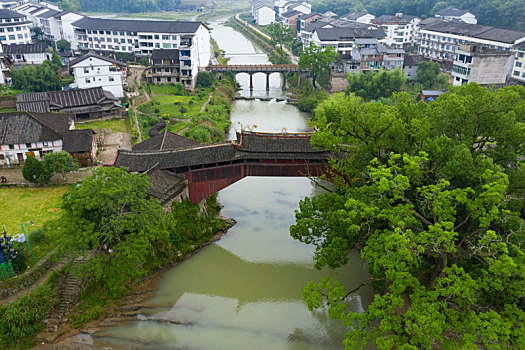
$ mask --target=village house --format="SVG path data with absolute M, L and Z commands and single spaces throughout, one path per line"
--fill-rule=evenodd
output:
M 367 24 L 371 24 L 373 19 L 375 19 L 375 16 L 366 12 L 351 12 L 340 16 L 339 20 L 340 19 L 347 20 L 349 21 Z
M 123 88 L 126 84 L 127 65 L 120 61 L 100 55 L 90 53 L 77 58 L 69 62 L 69 66 L 73 71 L 76 86 L 81 89 L 86 89 L 96 87 L 101 87 L 106 91 L 111 92 L 115 97 L 120 98 L 124 97 L 124 92 Z
M 453 62 L 451 73 L 454 78 L 452 85 L 457 86 L 467 83 L 474 82 L 481 85 L 504 84 L 513 63 L 514 54 L 509 51 L 493 50 L 478 44 L 462 44 L 455 52 L 456 56 Z
M 261 2 L 257 2 L 251 5 L 251 10 L 250 14 L 252 19 L 257 25 L 264 26 L 272 24 L 275 22 L 275 12 L 273 8 Z
M 450 6 L 439 11 L 435 13 L 435 17 L 441 19 L 451 21 L 459 21 L 472 24 L 477 24 L 477 20 L 475 15 L 466 10 L 461 10 L 456 7 Z
M 151 66 L 146 71 L 146 78 L 149 83 L 160 85 L 167 83 L 171 83 L 175 84 L 183 81 L 186 86 L 189 80 L 191 83 L 191 74 L 189 70 L 185 70 L 184 75 L 181 71 L 180 60 L 180 53 L 178 49 L 173 49 L 167 50 L 154 50 L 150 58 Z
M 17 111 L 23 111 L 41 113 L 59 112 L 64 113 L 73 114 L 76 120 L 83 119 L 93 119 L 113 116 L 117 117 L 121 115 L 121 106 L 118 100 L 111 92 L 103 90 L 101 86 L 87 89 L 78 89 L 63 91 L 42 92 L 18 94 L 16 103 Z
M 382 69 L 389 70 L 393 70 L 397 68 L 402 69 L 405 53 L 403 49 L 392 48 L 388 48 L 383 44 L 379 43 L 378 38 L 355 38 L 355 44 L 351 53 L 351 59 L 345 62 L 344 70 L 353 74 L 361 72 L 374 71 Z
M 282 24 L 290 28 L 295 32 L 297 32 L 297 24 L 298 18 L 305 14 L 303 13 L 295 10 L 291 10 L 284 13 L 280 15 Z
M 17 65 L 23 64 L 32 65 L 38 65 L 42 63 L 47 60 L 51 60 L 51 53 L 47 49 L 47 45 L 43 44 L 20 44 L 16 45 L 8 45 L 4 47 L 5 54 L 11 62 Z
M 386 45 L 400 48 L 415 45 L 417 40 L 418 25 L 421 19 L 415 16 L 407 15 L 398 12 L 395 16 L 385 15 L 379 17 L 371 20 L 371 23 L 379 27 L 385 31 L 386 35 L 384 42 Z
M 28 156 L 32 156 L 39 160 L 46 154 L 65 150 L 78 160 L 81 166 L 88 166 L 93 165 L 96 152 L 96 144 L 93 129 L 75 130 L 73 115 L 67 114 L 45 113 L 45 114 L 22 112 L 9 112 L 0 114 L 0 166 L 23 165 Z
M 322 47 L 323 49 L 330 45 L 334 48 L 336 52 L 344 58 L 350 58 L 351 53 L 357 39 L 362 38 L 374 38 L 379 40 L 379 41 L 385 37 L 384 31 L 379 29 L 357 28 L 345 27 L 339 28 L 336 27 L 332 28 L 320 28 L 313 31 L 311 42 L 318 46 Z
M 417 70 L 420 62 L 424 60 L 424 59 L 423 55 L 409 55 L 405 54 L 404 59 L 403 66 L 404 76 L 411 80 L 415 80 L 417 77 Z

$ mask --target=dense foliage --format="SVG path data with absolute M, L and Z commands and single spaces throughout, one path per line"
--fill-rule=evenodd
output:
M 299 68 L 302 69 L 309 70 L 314 88 L 316 87 L 316 80 L 322 85 L 326 85 L 328 83 L 332 65 L 336 58 L 337 54 L 333 47 L 329 46 L 325 49 L 312 44 L 305 48 L 304 48 L 299 61 Z
M 438 62 L 428 61 L 423 61 L 419 63 L 418 68 L 416 74 L 416 82 L 422 85 L 423 89 L 429 89 L 437 87 L 441 87 L 447 84 L 448 80 L 448 75 L 440 73 L 440 66 Z
M 44 325 L 43 321 L 49 312 L 55 304 L 57 299 L 55 285 L 48 280 L 45 284 L 37 287 L 34 291 L 27 295 L 23 296 L 18 300 L 10 303 L 6 306 L 0 306 L 0 348 L 5 349 L 9 349 L 14 348 L 17 343 L 25 341 L 40 331 Z
M 516 16 L 515 14 L 525 12 L 525 2 L 518 0 L 489 0 L 485 1 L 465 0 L 413 0 L 409 1 L 397 0 L 365 0 L 358 2 L 351 0 L 321 0 L 314 3 L 312 11 L 323 13 L 327 11 L 331 11 L 340 15 L 354 11 L 367 11 L 377 17 L 386 14 L 393 15 L 399 12 L 407 14 L 419 16 L 422 18 L 430 17 L 440 10 L 449 6 L 453 6 L 467 10 L 474 14 L 478 20 L 478 24 L 489 25 L 497 27 L 520 30 L 525 30 L 525 22 L 521 16 Z
M 52 176 L 52 171 L 45 166 L 43 162 L 39 160 L 32 156 L 28 156 L 24 163 L 22 170 L 22 174 L 24 178 L 28 181 L 39 184 L 47 184 L 51 180 Z
M 315 246 L 316 267 L 345 265 L 349 251 L 357 247 L 368 264 L 371 277 L 348 292 L 339 282 L 326 279 L 319 283 L 310 282 L 302 294 L 310 310 L 326 307 L 330 316 L 354 328 L 346 334 L 344 342 L 347 349 L 361 349 L 370 341 L 380 349 L 521 349 L 525 347 L 525 231 L 525 165 L 522 161 L 525 148 L 525 87 L 513 87 L 497 90 L 487 90 L 474 83 L 451 89 L 430 103 L 412 103 L 406 93 L 395 94 L 393 106 L 364 101 L 355 95 L 335 94 L 315 109 L 317 132 L 312 139 L 313 143 L 335 153 L 330 162 L 335 191 L 303 200 L 296 214 L 297 223 L 290 228 L 293 238 Z M 347 309 L 346 298 L 367 283 L 376 286 L 376 294 L 364 313 L 360 314 Z
M 65 180 L 65 175 L 70 172 L 75 171 L 79 169 L 79 162 L 68 153 L 63 150 L 61 152 L 57 152 L 49 153 L 44 156 L 42 160 L 44 168 L 48 171 L 52 173 L 59 173 L 62 175 L 62 179 Z
M 199 217 L 198 206 L 185 203 L 173 203 L 173 213 L 165 213 L 158 201 L 148 197 L 147 192 L 149 185 L 145 174 L 134 174 L 118 168 L 98 168 L 88 178 L 64 195 L 62 207 L 65 212 L 60 220 L 48 225 L 48 229 L 58 233 L 63 239 L 63 248 L 69 252 L 82 254 L 88 251 L 92 251 L 92 257 L 83 264 L 80 271 L 76 271 L 83 279 L 87 294 L 91 293 L 100 298 L 119 298 L 129 285 L 156 268 L 163 266 L 175 257 L 177 250 L 184 252 L 188 250 L 190 244 L 198 245 L 208 240 L 211 234 L 224 225 L 222 221 L 215 218 L 215 211 Z M 182 218 L 190 220 L 187 225 L 193 225 L 193 229 L 180 230 L 176 223 Z
M 55 53 L 53 53 L 51 62 L 46 60 L 41 65 L 24 67 L 11 72 L 13 87 L 15 89 L 27 92 L 36 92 L 55 91 L 60 90 L 62 86 L 60 77 L 61 67 L 60 57 Z
M 206 88 L 207 87 L 211 87 L 213 83 L 214 78 L 212 73 L 210 72 L 199 72 L 197 75 L 197 86 Z
M 370 71 L 366 73 L 362 72 L 358 74 L 349 74 L 347 79 L 349 84 L 346 89 L 347 92 L 351 92 L 358 96 L 368 100 L 378 99 L 382 97 L 390 97 L 394 91 L 401 91 L 407 79 L 401 69 L 397 69 L 392 71 L 387 71 L 383 70 L 377 71 Z
M 118 12 L 133 13 L 144 12 L 167 11 L 175 10 L 177 6 L 181 4 L 181 0 L 124 0 L 114 1 L 104 0 L 100 1 L 90 0 L 54 0 L 57 4 L 57 5 L 66 10 L 77 11 L 104 12 Z

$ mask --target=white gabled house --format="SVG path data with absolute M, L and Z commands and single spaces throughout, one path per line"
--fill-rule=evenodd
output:
M 471 24 L 477 24 L 477 20 L 475 15 L 466 10 L 461 10 L 456 7 L 450 6 L 435 13 L 435 17 L 441 19 L 451 21 L 460 21 Z
M 125 63 L 103 56 L 90 53 L 75 59 L 69 63 L 70 67 L 73 71 L 77 87 L 81 89 L 86 89 L 96 87 L 101 87 L 106 91 L 111 92 L 115 97 L 120 98 L 124 97 L 123 87 L 126 83 L 125 79 L 127 71 L 127 67 Z
M 8 45 L 4 47 L 5 55 L 9 58 L 11 62 L 17 65 L 19 64 L 38 65 L 42 63 L 47 60 L 51 60 L 52 53 L 47 51 L 47 45 L 43 44 L 21 44 L 17 45 Z
M 275 22 L 275 13 L 274 9 L 269 6 L 259 2 L 252 4 L 251 11 L 251 18 L 255 21 L 257 25 L 264 26 L 272 24 Z

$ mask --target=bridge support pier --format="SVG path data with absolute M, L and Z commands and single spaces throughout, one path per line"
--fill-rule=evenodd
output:
M 282 74 L 283 78 L 282 85 L 282 90 L 285 90 L 286 88 L 286 74 L 284 71 Z
M 249 88 L 251 92 L 253 89 L 253 75 L 251 74 L 249 74 L 250 85 Z
M 266 91 L 269 91 L 270 89 L 270 74 L 268 73 L 266 73 Z

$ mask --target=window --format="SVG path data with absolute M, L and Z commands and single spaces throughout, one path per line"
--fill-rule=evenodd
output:
M 21 31 L 21 27 L 16 27 L 16 31 Z
M 124 39 L 122 39 L 119 41 L 123 44 L 127 43 L 126 42 L 126 40 Z
M 91 82 L 90 78 L 85 78 L 85 83 L 90 84 Z
M 114 77 L 113 76 L 109 76 L 108 80 L 109 78 L 109 82 L 113 82 L 114 81 Z
M 7 30 L 9 32 L 13 32 L 14 30 L 14 28 L 12 27 L 8 27 Z
M 0 36 L 0 41 L 5 41 L 6 40 L 6 36 L 5 35 L 1 35 L 3 36 Z
M 107 38 L 107 42 L 112 42 L 112 38 Z
M 113 31 L 112 33 L 114 36 L 118 35 L 118 32 L 117 31 Z
M 514 71 L 513 74 L 514 76 L 518 76 L 518 78 L 520 74 L 519 71 Z
M 168 35 L 162 35 L 162 40 L 169 40 L 170 38 L 170 36 Z
M 15 149 L 15 146 L 13 145 L 9 145 L 9 149 L 11 150 Z
M 0 33 L 3 33 L 4 32 L 4 28 L 0 28 Z
M 159 39 L 159 35 L 154 35 L 154 39 Z
M 89 73 L 89 68 L 88 67 L 84 67 L 83 71 L 85 72 L 83 73 Z
M 164 49 L 168 49 L 171 48 L 171 44 L 169 43 L 163 43 L 163 47 Z
M 160 44 L 159 43 L 155 43 L 155 48 L 160 48 Z
M 106 31 L 106 34 L 109 35 L 112 33 L 110 31 Z
M 15 35 L 9 35 L 9 40 L 15 40 Z
M 116 66 L 113 66 L 113 65 L 109 67 L 109 71 L 112 72 L 116 72 L 117 70 Z
M 125 34 L 126 33 L 121 31 L 119 34 L 121 35 L 119 36 L 124 36 Z
M 31 143 L 26 143 L 26 147 L 29 148 L 31 148 L 31 146 L 32 148 Z
M 43 141 L 43 146 L 48 146 L 48 142 L 47 141 Z
M 524 57 L 524 53 L 523 52 L 519 52 L 518 55 L 519 58 L 523 58 Z M 0 30 L 0 32 L 3 32 L 3 30 Z
M 522 67 L 522 62 L 520 62 L 516 61 L 516 65 L 515 63 L 516 67 Z

